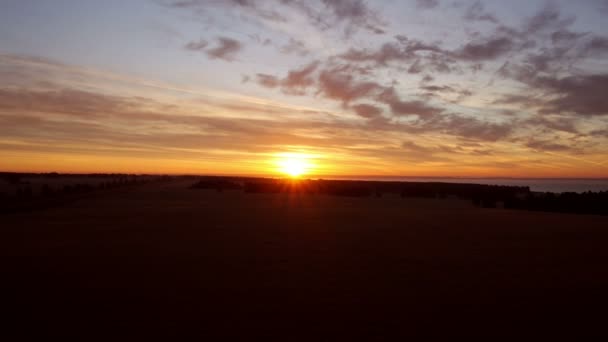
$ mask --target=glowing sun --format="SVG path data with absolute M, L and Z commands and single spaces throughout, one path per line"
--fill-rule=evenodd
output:
M 292 177 L 298 177 L 305 174 L 309 171 L 311 167 L 310 163 L 305 156 L 297 155 L 285 155 L 278 161 L 279 171 Z

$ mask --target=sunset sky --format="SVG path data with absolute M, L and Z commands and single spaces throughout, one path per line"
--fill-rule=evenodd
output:
M 608 177 L 608 0 L 561 1 L 351 0 L 2 0 L 0 4 L 0 171 L 117 172 L 243 175 L 276 175 L 286 158 L 306 159 L 309 176 L 367 176 L 546 177 Z

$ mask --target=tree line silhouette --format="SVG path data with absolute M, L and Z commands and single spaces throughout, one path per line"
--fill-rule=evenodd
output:
M 167 176 L 156 176 L 121 174 L 109 174 L 63 175 L 55 173 L 38 174 L 28 173 L 0 173 L 0 180 L 7 182 L 13 191 L 8 193 L 0 191 L 0 213 L 8 213 L 46 208 L 70 202 L 92 193 L 101 191 L 145 184 L 152 182 L 168 181 L 174 178 Z M 70 184 L 61 184 L 75 179 L 86 181 Z
M 381 197 L 386 194 L 398 195 L 404 198 L 455 198 L 469 200 L 476 206 L 484 208 L 494 208 L 501 207 L 509 209 L 584 214 L 608 215 L 608 191 L 576 193 L 544 193 L 532 192 L 528 187 L 435 182 L 358 181 L 342 180 L 303 180 L 239 177 L 226 177 L 204 176 L 189 187 L 193 189 L 210 189 L 220 192 L 227 190 L 239 190 L 249 194 L 264 193 L 318 194 L 347 197 Z M 0 188 L 0 213 L 6 213 L 43 208 L 69 202 L 87 195 L 102 191 L 155 182 L 195 178 L 190 176 L 160 176 L 116 174 L 63 175 L 55 173 L 42 174 L 22 173 L 0 173 L 0 179 L 8 183 L 9 193 Z M 68 184 L 70 178 L 85 181 Z M 34 184 L 31 179 L 37 180 Z
M 319 194 L 350 197 L 381 197 L 385 194 L 399 195 L 403 197 L 424 198 L 456 198 L 469 200 L 476 206 L 484 208 L 497 208 L 568 213 L 608 215 L 608 191 L 577 193 L 570 192 L 564 193 L 548 193 L 532 192 L 528 186 L 513 186 L 434 182 L 402 182 L 380 181 L 320 180 L 302 180 L 259 178 L 219 177 L 207 176 L 202 178 L 190 187 L 194 189 L 214 189 L 218 191 L 238 189 L 250 194 L 261 193 L 286 193 Z

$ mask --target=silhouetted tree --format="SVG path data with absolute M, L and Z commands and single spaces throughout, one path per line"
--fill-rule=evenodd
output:
M 47 184 L 43 184 L 41 190 L 41 192 L 42 196 L 46 197 L 50 197 L 54 195 L 55 194 L 52 188 Z

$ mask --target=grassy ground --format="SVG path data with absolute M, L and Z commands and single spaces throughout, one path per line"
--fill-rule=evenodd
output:
M 35 212 L 0 216 L 0 265 L 2 269 L 3 309 L 9 316 L 3 333 L 27 339 L 50 336 L 71 337 L 80 340 L 113 340 L 195 336 L 217 340 L 393 340 L 397 337 L 491 336 L 494 340 L 506 337 L 536 337 L 543 340 L 555 337 L 607 334 L 603 329 L 608 289 L 608 217 L 569 215 L 475 208 L 459 200 L 405 199 L 389 196 L 378 198 L 346 198 L 311 195 L 244 194 L 237 191 L 188 190 L 189 181 L 153 184 L 100 194 L 68 205 Z

